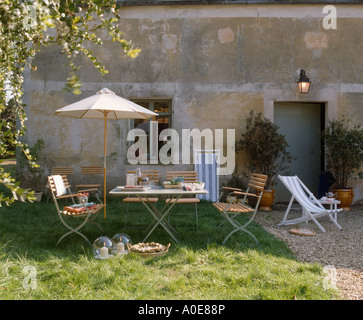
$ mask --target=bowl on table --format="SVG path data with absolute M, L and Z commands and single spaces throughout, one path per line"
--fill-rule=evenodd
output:
M 195 185 L 192 183 L 184 183 L 183 188 L 184 190 L 189 191 L 194 191 L 195 189 Z
M 196 182 L 194 183 L 195 189 L 196 190 L 203 190 L 205 185 L 205 183 L 203 182 Z

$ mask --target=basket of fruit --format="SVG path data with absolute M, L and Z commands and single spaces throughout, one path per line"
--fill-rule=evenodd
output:
M 170 243 L 166 246 L 163 245 L 158 243 L 152 242 L 149 243 L 139 243 L 132 245 L 131 246 L 128 242 L 127 245 L 128 249 L 130 253 L 134 253 L 141 256 L 148 257 L 152 257 L 165 255 L 167 253 L 170 246 Z

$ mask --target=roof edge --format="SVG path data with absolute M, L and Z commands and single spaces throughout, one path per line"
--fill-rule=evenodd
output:
M 314 5 L 338 5 L 345 4 L 343 5 L 362 4 L 363 6 L 363 0 L 117 0 L 117 4 L 120 6 L 149 6 L 172 5 L 209 5 L 213 4 L 228 5 L 234 4 L 255 5 L 291 5 L 295 4 Z

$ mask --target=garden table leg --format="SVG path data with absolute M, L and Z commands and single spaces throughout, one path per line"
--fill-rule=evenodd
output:
M 165 220 L 165 218 L 169 212 L 173 207 L 181 196 L 181 194 L 174 198 L 175 202 L 170 201 L 168 204 L 164 206 L 162 210 L 159 211 L 152 203 L 148 203 L 142 199 L 141 195 L 137 195 L 140 200 L 147 209 L 153 216 L 155 218 L 156 222 L 150 231 L 144 239 L 143 242 L 147 241 L 146 240 L 151 234 L 159 224 L 163 227 L 176 243 L 179 241 L 177 239 L 171 230 L 172 229 L 176 232 L 174 228 Z

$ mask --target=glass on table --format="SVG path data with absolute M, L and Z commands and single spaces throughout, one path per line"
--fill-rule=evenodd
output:
M 135 186 L 135 175 L 133 174 L 127 174 L 126 177 L 126 186 Z

